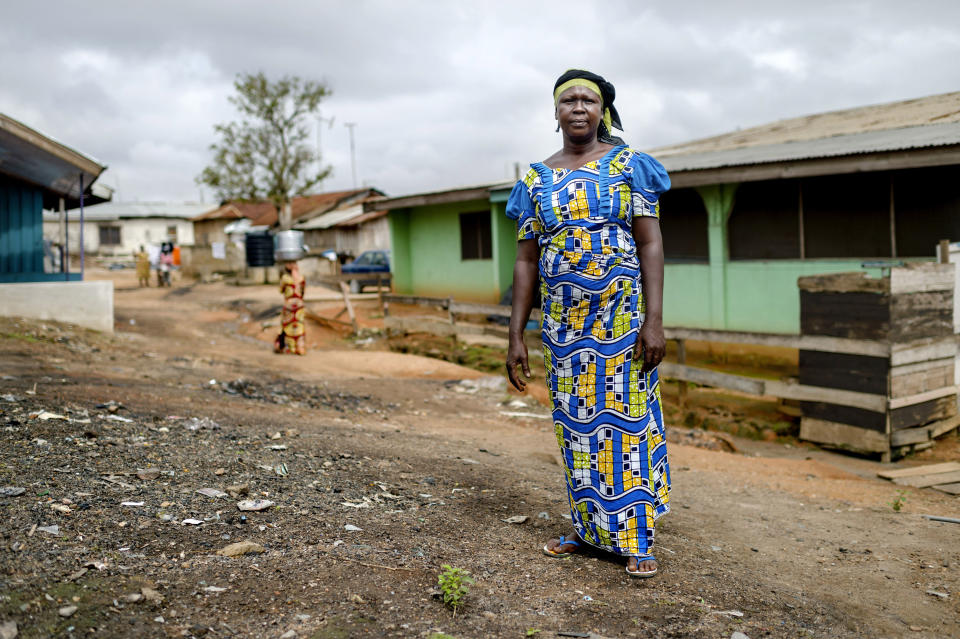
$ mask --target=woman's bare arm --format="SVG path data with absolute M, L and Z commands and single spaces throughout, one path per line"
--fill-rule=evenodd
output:
M 514 268 L 512 309 L 509 330 L 509 341 L 506 365 L 509 380 L 516 389 L 524 392 L 526 384 L 517 371 L 518 364 L 525 377 L 530 379 L 531 375 L 528 360 L 528 351 L 523 339 L 524 329 L 529 319 L 534 297 L 534 292 L 538 279 L 539 246 L 535 239 L 518 241 L 516 259 Z
M 632 230 L 640 262 L 641 280 L 646 309 L 644 322 L 641 328 L 634 355 L 636 361 L 643 356 L 643 371 L 649 371 L 656 367 L 663 359 L 666 349 L 662 315 L 664 258 L 661 233 L 658 218 L 641 216 L 633 219 Z

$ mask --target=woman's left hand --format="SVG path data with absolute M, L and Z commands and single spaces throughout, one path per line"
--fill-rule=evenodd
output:
M 640 329 L 634 354 L 634 361 L 638 361 L 642 356 L 643 360 L 643 371 L 648 372 L 658 366 L 665 356 L 666 348 L 666 341 L 662 323 L 652 320 L 644 322 Z

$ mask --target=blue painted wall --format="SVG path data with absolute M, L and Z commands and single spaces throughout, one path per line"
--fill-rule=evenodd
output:
M 0 282 L 27 282 L 65 280 L 65 275 L 58 273 L 44 274 L 42 220 L 42 194 L 40 189 L 32 185 L 0 176 Z M 72 274 L 71 280 L 80 280 L 80 274 Z

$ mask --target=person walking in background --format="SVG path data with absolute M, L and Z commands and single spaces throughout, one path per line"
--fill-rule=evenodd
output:
M 284 299 L 282 314 L 282 331 L 275 340 L 274 349 L 276 353 L 285 353 L 301 355 L 305 355 L 306 351 L 305 328 L 304 316 L 305 312 L 304 298 L 305 288 L 305 280 L 300 272 L 297 261 L 288 261 L 283 264 L 283 272 L 280 283 L 280 290 Z
M 612 128 L 622 129 L 614 104 L 615 88 L 598 74 L 572 69 L 558 79 L 554 88 L 555 117 L 564 142 L 561 150 L 532 168 L 512 189 L 505 211 L 518 225 L 518 247 L 514 273 L 514 295 L 506 366 L 510 381 L 521 392 L 526 387 L 517 370 L 531 376 L 523 332 L 529 317 L 538 276 L 541 283 L 543 352 L 557 441 L 561 449 L 574 533 L 549 540 L 541 550 L 552 558 L 569 558 L 584 543 L 627 557 L 626 573 L 633 577 L 653 577 L 659 568 L 652 553 L 655 521 L 669 510 L 670 477 L 657 368 L 666 351 L 662 320 L 663 252 L 659 223 L 659 196 L 671 186 L 663 165 L 611 135 Z
M 150 261 L 149 256 L 142 244 L 135 256 L 135 261 L 136 273 L 139 287 L 149 287 L 150 267 Z
M 161 251 L 158 260 L 158 286 L 162 287 L 164 286 L 171 287 L 171 273 L 174 264 L 173 259 L 173 245 L 169 242 L 164 242 L 161 247 Z

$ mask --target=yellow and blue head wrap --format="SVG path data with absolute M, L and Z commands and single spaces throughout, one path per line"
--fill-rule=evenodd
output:
M 572 69 L 567 71 L 556 81 L 554 89 L 554 101 L 556 106 L 562 93 L 573 86 L 582 86 L 594 92 L 601 98 L 603 109 L 602 120 L 598 132 L 598 140 L 606 142 L 623 143 L 623 141 L 611 135 L 612 128 L 623 131 L 618 112 L 613 104 L 616 94 L 614 86 L 606 81 L 603 77 L 585 70 Z

